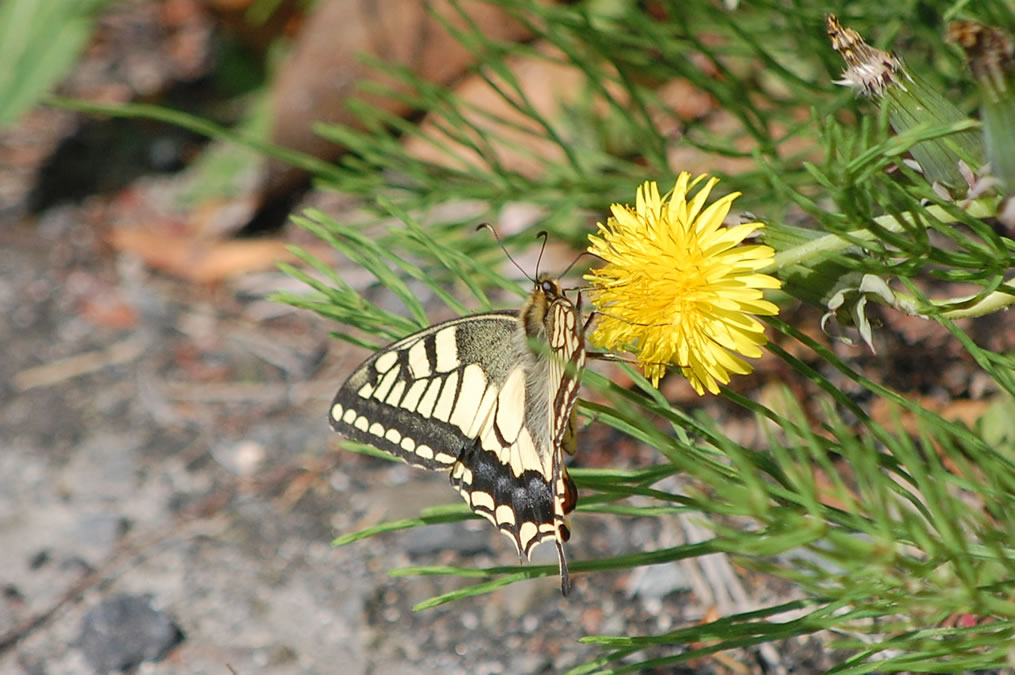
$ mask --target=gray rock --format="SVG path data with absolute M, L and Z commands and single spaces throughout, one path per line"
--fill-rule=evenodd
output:
M 461 523 L 442 523 L 423 527 L 413 528 L 404 534 L 398 543 L 410 556 L 428 554 L 445 550 L 451 550 L 466 554 L 471 554 L 488 551 L 490 547 L 490 539 L 489 534 L 486 530 L 478 531 L 466 527 Z
M 690 580 L 678 562 L 669 564 L 645 566 L 639 567 L 632 571 L 626 589 L 628 597 L 639 597 L 643 599 L 659 600 L 672 593 L 691 589 Z
M 183 634 L 173 620 L 164 613 L 152 607 L 149 596 L 118 595 L 100 604 L 85 615 L 78 643 L 88 663 L 98 672 L 127 671 L 147 660 L 159 660 L 173 647 L 183 640 Z

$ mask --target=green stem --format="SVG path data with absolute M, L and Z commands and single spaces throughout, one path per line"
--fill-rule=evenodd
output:
M 1015 303 L 1015 283 L 1006 282 L 1001 285 L 999 289 L 984 296 L 972 304 L 967 304 L 977 296 L 973 295 L 942 300 L 931 300 L 934 307 L 943 308 L 953 307 L 940 312 L 940 316 L 950 319 L 969 318 L 983 316 L 1007 308 Z M 911 295 L 896 293 L 896 301 L 905 306 L 916 306 L 918 302 L 917 298 Z
M 773 264 L 761 271 L 768 273 L 790 266 L 803 263 L 811 259 L 822 259 L 829 253 L 843 250 L 854 245 L 856 240 L 871 241 L 877 239 L 877 234 L 869 230 L 854 230 L 850 234 L 851 240 L 837 234 L 829 234 L 780 252 L 775 256 Z M 969 203 L 964 210 L 970 215 L 977 218 L 996 216 L 997 199 L 978 199 Z M 901 232 L 904 224 L 914 224 L 912 215 L 907 213 L 900 216 L 890 215 L 881 216 L 874 219 L 879 226 L 892 232 Z M 929 215 L 943 222 L 955 222 L 956 218 L 940 206 L 931 206 L 926 209 Z
M 809 241 L 776 254 L 773 263 L 762 271 L 769 273 L 795 265 L 822 259 L 830 253 L 847 249 L 858 241 L 870 241 L 876 239 L 877 234 L 867 229 L 850 232 L 848 238 L 837 234 L 829 234 Z M 998 289 L 971 303 L 978 296 L 974 295 L 932 301 L 933 306 L 943 310 L 939 315 L 949 319 L 984 316 L 1015 304 L 1015 282 L 1005 282 Z M 996 215 L 997 199 L 979 199 L 970 202 L 963 211 L 976 218 L 986 218 Z M 927 317 L 916 309 L 922 304 L 916 296 L 893 292 L 894 300 L 889 304 L 910 314 Z M 874 219 L 879 226 L 891 232 L 900 232 L 905 224 L 913 224 L 913 216 L 907 213 L 900 216 L 886 215 Z M 956 222 L 956 218 L 940 206 L 931 206 L 927 208 L 928 215 L 943 222 Z

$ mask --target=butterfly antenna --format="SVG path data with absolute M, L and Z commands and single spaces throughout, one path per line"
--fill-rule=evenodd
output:
M 578 262 L 581 258 L 587 255 L 592 255 L 586 250 L 578 254 L 574 259 L 567 267 L 560 276 L 565 277 Z
M 529 276 L 525 270 L 515 261 L 504 245 L 496 230 L 490 223 L 484 222 L 477 226 L 476 231 L 483 229 L 488 230 L 493 236 L 507 258 L 520 272 L 523 276 L 534 284 L 536 280 Z M 538 269 L 538 261 L 537 263 L 537 271 Z
M 548 231 L 542 230 L 536 234 L 536 238 L 542 238 L 543 242 L 537 259 L 536 268 L 536 273 L 537 279 L 539 276 L 539 270 L 542 256 L 545 250 L 547 244 L 548 238 Z

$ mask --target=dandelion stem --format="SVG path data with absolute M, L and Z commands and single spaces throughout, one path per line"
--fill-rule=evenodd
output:
M 836 234 L 829 234 L 777 253 L 772 264 L 761 272 L 769 273 L 814 259 L 822 259 L 829 253 L 843 250 L 855 245 L 856 240 L 873 241 L 880 236 L 876 233 L 866 229 L 851 231 L 848 236 Z M 963 210 L 972 217 L 983 218 L 995 215 L 997 206 L 996 199 L 984 199 L 972 200 Z M 882 228 L 892 232 L 901 232 L 904 223 L 913 224 L 913 217 L 906 213 L 898 216 L 892 215 L 879 216 L 873 220 Z M 929 206 L 927 210 L 928 215 L 946 223 L 956 222 L 956 218 L 940 206 Z
M 1015 304 L 1015 283 L 1005 282 L 996 290 L 971 303 L 977 296 L 973 295 L 942 300 L 931 300 L 932 305 L 942 310 L 940 316 L 950 319 L 971 318 L 983 316 L 1008 307 Z M 917 297 L 904 294 L 896 294 L 896 299 L 903 303 L 918 303 Z

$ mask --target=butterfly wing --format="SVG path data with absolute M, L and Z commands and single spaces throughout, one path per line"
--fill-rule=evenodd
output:
M 328 415 L 332 428 L 351 439 L 367 443 L 424 469 L 450 469 L 477 436 L 496 399 L 497 392 L 512 368 L 509 349 L 517 328 L 516 312 L 494 312 L 464 317 L 436 324 L 382 349 L 357 368 L 337 393 Z

